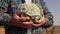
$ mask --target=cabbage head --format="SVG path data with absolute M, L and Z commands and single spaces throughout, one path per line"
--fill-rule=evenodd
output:
M 42 14 L 42 8 L 37 5 L 33 3 L 29 5 L 28 5 L 24 3 L 25 4 L 19 4 L 18 8 L 23 10 L 22 11 L 21 17 L 28 16 L 30 17 L 30 20 L 28 21 L 34 21 L 39 20 L 42 16 L 41 12 Z

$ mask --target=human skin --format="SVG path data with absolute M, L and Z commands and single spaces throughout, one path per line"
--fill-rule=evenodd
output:
M 35 22 L 37 23 L 35 25 L 33 22 L 29 22 L 25 21 L 30 19 L 31 18 L 27 16 L 25 17 L 19 17 L 20 14 L 19 14 L 21 10 L 18 10 L 20 11 L 16 11 L 18 12 L 14 14 L 13 17 L 15 21 L 14 20 L 15 26 L 26 28 L 36 27 L 41 26 L 44 24 L 45 24 L 46 20 L 44 15 L 42 11 L 42 15 L 43 14 L 41 19 Z M 16 24 L 16 22 L 17 22 L 17 23 Z

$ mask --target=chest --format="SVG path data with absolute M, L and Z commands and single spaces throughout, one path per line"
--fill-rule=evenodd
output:
M 11 0 L 10 4 L 12 8 L 11 11 L 14 12 L 18 10 L 17 7 L 19 4 L 22 4 L 22 0 Z M 37 0 L 33 0 L 33 3 L 37 3 L 39 1 L 35 2 Z M 34 8 L 31 8 L 32 11 Z
M 16 5 L 22 3 L 22 1 L 20 0 L 11 0 L 11 5 Z
M 11 3 L 14 4 L 21 4 L 22 2 L 22 0 L 11 0 Z M 41 4 L 41 0 L 32 0 L 33 3 L 36 3 Z

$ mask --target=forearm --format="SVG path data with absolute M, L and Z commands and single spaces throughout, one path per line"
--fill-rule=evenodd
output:
M 47 21 L 43 26 L 45 28 L 47 28 L 53 25 L 53 15 L 52 14 L 48 9 L 44 1 L 40 0 L 43 2 L 41 2 L 42 4 L 42 8 L 45 10 L 43 11 Z
M 43 26 L 43 28 L 47 28 L 53 25 L 54 21 L 53 20 L 53 14 L 52 16 L 51 12 L 46 12 L 45 15 L 47 21 Z

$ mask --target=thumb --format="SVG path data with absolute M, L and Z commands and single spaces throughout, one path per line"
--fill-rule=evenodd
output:
M 21 10 L 18 10 L 17 13 L 19 16 L 22 12 L 22 8 Z

